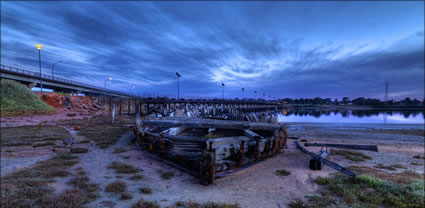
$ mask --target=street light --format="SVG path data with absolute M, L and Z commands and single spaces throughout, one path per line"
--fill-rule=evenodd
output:
M 242 89 L 242 99 L 244 99 L 244 93 L 245 89 L 243 87 Z
M 106 88 L 106 83 L 109 79 L 110 82 L 112 79 L 112 77 L 109 77 L 109 78 L 105 80 L 104 85 L 105 90 Z
M 263 93 L 263 99 L 265 99 L 265 93 Z
M 40 81 L 40 89 L 41 89 L 40 91 L 42 92 L 42 82 L 41 67 L 41 47 L 42 49 L 43 45 L 38 44 L 34 46 L 38 47 L 37 48 L 39 52 L 39 65 L 40 75 L 39 73 Z
M 224 101 L 224 88 L 225 84 L 223 83 L 221 83 L 222 87 L 222 98 Z
M 255 95 L 255 99 L 257 99 L 257 91 L 254 91 Z
M 178 90 L 177 88 L 178 93 L 178 97 L 177 97 L 179 100 L 179 78 L 182 76 L 177 72 L 176 71 L 177 79 L 177 86 Z
M 56 64 L 62 62 L 61 60 L 56 62 L 52 65 L 52 78 L 54 78 L 54 68 Z

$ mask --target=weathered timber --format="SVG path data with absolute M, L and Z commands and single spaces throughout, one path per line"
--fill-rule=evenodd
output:
M 112 109 L 111 113 L 112 117 L 112 124 L 114 124 L 115 118 L 115 104 L 112 104 Z
M 378 152 L 378 147 L 375 145 L 364 145 L 346 144 L 338 144 L 320 143 L 305 143 L 304 146 L 316 146 L 327 147 L 331 147 L 345 149 L 353 149 L 362 150 L 373 151 Z
M 223 120 L 205 119 L 189 118 L 191 119 L 185 118 L 176 118 L 174 119 L 169 119 L 165 120 L 159 119 L 155 119 L 145 120 L 145 125 L 148 125 L 162 127 L 178 127 L 199 128 L 203 128 L 232 129 L 239 129 L 262 130 L 275 130 L 281 128 L 281 125 L 259 122 L 234 121 Z
M 310 152 L 300 145 L 298 141 L 295 141 L 296 145 L 296 147 L 304 153 L 309 155 L 310 156 L 314 159 L 319 161 L 324 164 L 342 173 L 347 175 L 352 178 L 353 178 L 357 175 L 356 174 L 343 167 L 336 163 L 330 161 L 326 159 L 321 157 L 318 155 L 314 153 Z
M 202 159 L 200 163 L 200 183 L 204 185 L 214 184 L 215 172 L 215 156 L 213 152 L 208 152 L 204 150 L 202 153 Z

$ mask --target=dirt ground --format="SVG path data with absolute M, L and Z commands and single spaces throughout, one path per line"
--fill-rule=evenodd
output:
M 316 194 L 320 191 L 320 186 L 313 181 L 318 176 L 326 176 L 336 171 L 326 166 L 320 171 L 313 171 L 308 168 L 310 157 L 295 148 L 295 140 L 288 139 L 285 151 L 256 165 L 215 181 L 214 185 L 206 186 L 200 185 L 197 179 L 185 173 L 166 165 L 151 157 L 150 153 L 140 150 L 133 141 L 134 135 L 130 132 L 123 135 L 114 146 L 104 149 L 98 148 L 93 142 L 81 144 L 78 142 L 88 139 L 78 135 L 76 130 L 66 127 L 75 141 L 73 146 L 84 147 L 89 149 L 88 153 L 78 154 L 80 162 L 71 169 L 82 168 L 86 171 L 90 181 L 100 185 L 99 197 L 86 206 L 91 207 L 129 207 L 141 198 L 156 201 L 163 207 L 175 207 L 176 201 L 187 201 L 191 200 L 199 202 L 212 201 L 216 202 L 237 203 L 242 207 L 282 208 L 287 207 L 289 202 L 297 198 L 302 198 Z M 402 134 L 392 131 L 388 133 L 381 129 L 423 129 L 423 125 L 393 125 L 389 126 L 362 124 L 341 125 L 335 124 L 289 124 L 289 135 L 299 137 L 300 140 L 311 142 L 323 142 L 361 144 L 371 144 L 378 145 L 379 152 L 358 151 L 373 158 L 362 162 L 355 162 L 345 159 L 339 155 L 331 155 L 329 159 L 347 167 L 351 165 L 372 167 L 379 163 L 390 165 L 395 164 L 400 164 L 419 173 L 424 173 L 424 160 L 412 158 L 416 155 L 424 155 L 424 136 Z M 14 150 L 13 154 L 9 152 L 12 147 L 1 148 L 2 160 L 1 176 L 21 168 L 31 166 L 37 161 L 47 159 L 56 155 L 52 151 L 53 147 L 46 146 L 37 150 L 46 154 L 36 155 L 28 154 L 24 156 L 25 152 L 30 151 L 31 147 L 23 147 L 19 150 Z M 107 167 L 114 161 L 130 164 L 137 168 L 144 178 L 138 181 L 129 180 L 133 174 L 119 174 Z M 132 194 L 133 198 L 129 200 L 120 200 L 120 195 L 105 192 L 105 186 L 117 180 L 127 183 L 127 192 Z M 70 179 L 66 177 L 57 180 L 52 186 L 56 188 L 56 193 L 65 190 L 68 186 L 65 182 Z M 161 178 L 158 170 L 175 172 L 175 176 L 168 180 Z M 290 176 L 279 176 L 274 173 L 279 169 L 284 169 L 290 172 Z M 143 194 L 139 192 L 139 187 L 148 187 L 152 189 L 152 194 Z M 112 153 L 116 148 L 123 148 L 127 151 L 120 153 Z M 320 148 L 307 147 L 313 152 L 317 152 Z M 30 124 L 26 122 L 19 124 Z M 372 132 L 376 128 L 376 133 Z

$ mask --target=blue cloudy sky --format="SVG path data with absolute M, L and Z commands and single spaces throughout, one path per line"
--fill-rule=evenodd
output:
M 145 1 L 133 2 L 21 2 L 1 1 L 1 63 L 33 70 L 38 70 L 38 54 L 34 44 L 43 44 L 42 55 L 43 73 L 51 73 L 51 65 L 60 59 L 64 62 L 56 65 L 55 70 L 58 76 L 101 86 L 110 75 L 113 79 L 107 87 L 127 91 L 135 84 L 135 92 L 144 92 L 176 94 L 175 71 L 181 73 L 180 86 L 182 95 L 221 97 L 220 83 L 225 82 L 225 97 L 241 97 L 241 87 L 246 88 L 245 97 L 254 97 L 254 91 L 258 91 L 259 98 L 264 94 L 279 97 L 324 97 L 339 98 L 346 96 L 353 98 L 361 96 L 383 99 L 386 80 L 390 85 L 390 98 L 397 99 L 408 97 L 424 98 L 424 2 L 370 2 L 366 1 L 350 2 L 221 2 L 149 2 Z

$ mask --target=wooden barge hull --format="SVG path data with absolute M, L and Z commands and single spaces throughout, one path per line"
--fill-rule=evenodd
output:
M 197 119 L 191 118 L 190 120 L 186 119 L 169 119 L 163 120 L 156 119 L 143 121 L 143 127 L 139 128 L 136 127 L 136 139 L 139 146 L 144 149 L 150 152 L 168 164 L 193 175 L 199 177 L 201 184 L 208 185 L 214 183 L 215 178 L 223 177 L 238 170 L 248 167 L 281 152 L 285 146 L 287 133 L 285 126 L 265 123 L 236 121 L 227 121 L 207 119 Z

